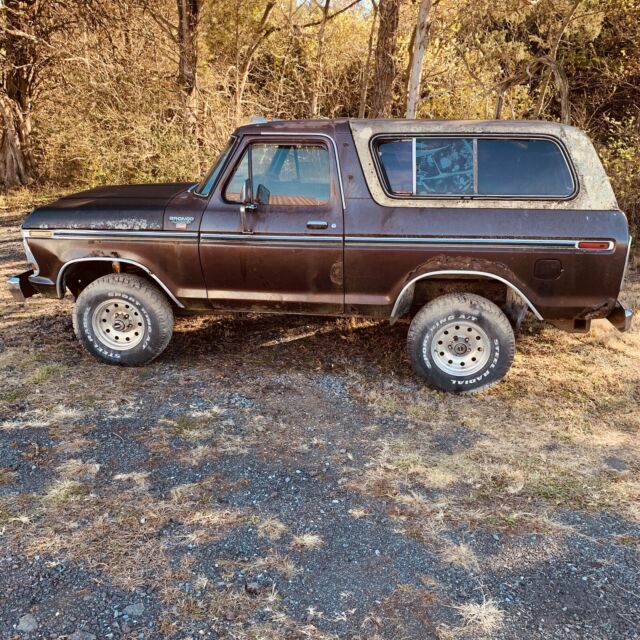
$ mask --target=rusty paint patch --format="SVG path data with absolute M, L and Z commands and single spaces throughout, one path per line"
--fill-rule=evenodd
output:
M 341 286 L 343 285 L 344 277 L 344 272 L 343 265 L 342 261 L 338 261 L 331 266 L 330 273 L 330 279 L 332 283 Z

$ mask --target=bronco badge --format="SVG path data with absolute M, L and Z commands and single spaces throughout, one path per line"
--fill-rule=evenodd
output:
M 194 221 L 194 217 L 190 216 L 170 216 L 169 218 L 170 222 L 174 223 L 177 229 L 186 229 L 188 225 Z

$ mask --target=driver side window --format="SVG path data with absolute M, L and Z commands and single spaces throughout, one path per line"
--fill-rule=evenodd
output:
M 330 167 L 328 151 L 323 144 L 291 144 L 257 143 L 249 146 L 243 155 L 225 189 L 224 197 L 227 201 L 240 203 L 243 185 L 247 184 L 247 193 L 253 193 L 253 201 L 259 204 L 282 206 L 318 206 L 328 203 L 330 195 Z

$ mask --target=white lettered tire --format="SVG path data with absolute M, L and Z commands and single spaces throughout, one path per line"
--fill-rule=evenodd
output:
M 89 353 L 102 362 L 124 366 L 141 366 L 149 363 L 162 353 L 171 339 L 174 321 L 173 311 L 165 295 L 151 283 L 139 276 L 131 274 L 110 274 L 97 279 L 86 287 L 77 298 L 73 315 L 74 331 L 79 341 Z
M 407 340 L 408 350 L 414 370 L 432 386 L 445 391 L 456 392 L 469 392 L 485 389 L 501 380 L 511 367 L 515 351 L 515 339 L 512 327 L 504 313 L 492 302 L 476 294 L 457 293 L 440 296 L 429 302 L 414 317 L 410 326 Z

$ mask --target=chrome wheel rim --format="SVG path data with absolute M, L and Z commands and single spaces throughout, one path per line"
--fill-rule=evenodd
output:
M 474 322 L 455 320 L 440 327 L 434 335 L 431 345 L 432 359 L 438 368 L 449 375 L 458 376 L 468 376 L 476 373 L 485 367 L 491 355 L 491 342 L 485 330 Z
M 146 324 L 142 313 L 131 303 L 121 299 L 111 299 L 101 303 L 95 308 L 92 318 L 92 327 L 95 334 L 102 343 L 112 349 L 120 351 L 132 349 L 142 341 L 146 332 Z

